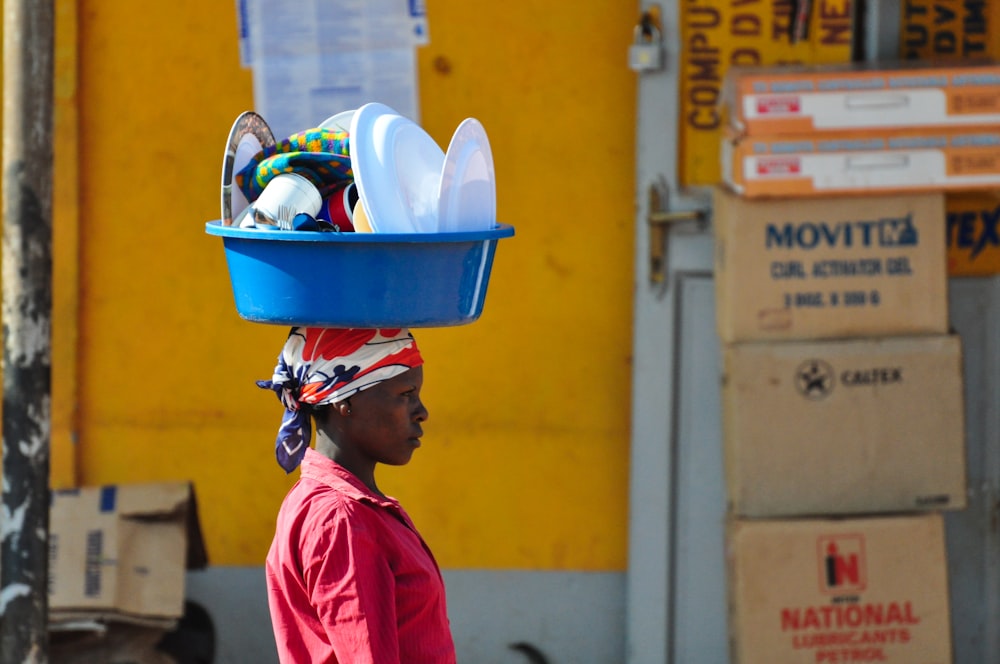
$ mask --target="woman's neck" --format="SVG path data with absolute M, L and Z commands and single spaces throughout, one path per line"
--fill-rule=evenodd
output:
M 315 448 L 317 452 L 336 462 L 354 475 L 373 492 L 382 497 L 386 497 L 377 487 L 374 476 L 375 464 L 366 461 L 346 451 L 326 436 L 318 435 L 316 441 Z

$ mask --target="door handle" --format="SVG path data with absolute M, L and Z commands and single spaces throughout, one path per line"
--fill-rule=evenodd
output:
M 666 193 L 663 187 L 654 183 L 649 186 L 648 208 L 646 220 L 649 231 L 648 263 L 649 267 L 649 279 L 650 285 L 655 286 L 662 284 L 666 280 L 667 264 L 666 260 L 668 247 L 669 228 L 674 224 L 685 222 L 704 222 L 708 214 L 703 210 L 667 211 L 666 206 Z

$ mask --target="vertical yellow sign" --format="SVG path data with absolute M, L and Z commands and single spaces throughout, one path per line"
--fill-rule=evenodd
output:
M 903 59 L 935 60 L 946 61 L 950 59 L 1000 59 L 1000 3 L 995 0 L 902 0 L 900 19 L 900 54 Z M 949 194 L 947 200 L 948 271 L 951 276 L 982 276 L 1000 273 L 1000 191 L 992 193 L 974 192 Z
M 1000 273 L 1000 193 L 970 192 L 947 197 L 947 250 L 948 268 L 950 276 L 986 276 Z
M 720 182 L 719 152 L 725 122 L 720 101 L 723 80 L 730 66 L 758 66 L 801 63 L 806 64 L 847 62 L 851 59 L 853 36 L 853 0 L 811 0 L 806 33 L 797 41 L 792 38 L 793 11 L 798 4 L 792 0 L 681 0 L 679 21 L 681 42 L 680 83 L 680 125 L 678 133 L 679 182 L 683 186 L 706 186 Z
M 1000 30 L 997 25 L 1000 20 L 1000 3 L 995 0 L 903 0 L 901 7 L 901 21 L 900 40 L 901 56 L 906 59 L 1000 58 Z

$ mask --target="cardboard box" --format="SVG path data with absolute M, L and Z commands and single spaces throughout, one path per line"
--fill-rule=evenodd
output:
M 901 62 L 890 64 L 853 63 L 848 65 L 760 67 L 735 67 L 728 71 L 723 96 L 730 124 L 737 132 L 748 136 L 809 134 L 816 132 L 856 132 L 868 130 L 933 129 L 1000 124 L 1000 65 L 986 62 L 949 65 Z
M 947 221 L 947 257 L 949 274 L 953 276 L 988 276 L 1000 274 L 1000 192 L 982 193 L 961 193 L 948 195 L 946 199 Z
M 948 328 L 947 285 L 943 195 L 930 193 L 901 196 L 877 196 L 818 199 L 747 200 L 719 187 L 714 197 L 715 271 L 718 334 L 723 341 L 832 338 L 946 333 Z
M 733 664 L 856 664 L 862 662 L 885 662 L 899 664 L 946 664 L 952 662 L 952 652 L 947 569 L 943 522 L 940 514 L 853 519 L 766 521 L 732 520 L 727 531 L 731 645 Z
M 107 618 L 152 627 L 169 627 L 183 614 L 185 570 L 205 567 L 207 560 L 199 523 L 193 486 L 186 482 L 91 487 L 54 492 L 50 510 L 49 606 L 51 622 L 82 622 Z
M 116 622 L 102 626 L 101 630 L 85 631 L 56 631 L 49 634 L 49 664 L 182 664 L 179 660 L 168 653 L 162 651 L 157 647 L 167 632 L 161 629 L 139 626 L 126 623 Z M 185 661 L 208 661 L 191 659 Z
M 883 131 L 875 134 L 817 134 L 746 137 L 732 137 L 721 142 L 722 181 L 745 197 L 783 197 L 817 196 L 843 193 L 864 194 L 933 190 L 942 191 L 1000 189 L 1000 125 L 946 130 L 911 130 L 904 132 Z
M 864 514 L 965 508 L 966 504 L 965 438 L 961 344 L 958 336 L 946 335 L 812 342 L 756 342 L 723 346 L 722 402 L 724 458 L 729 509 L 735 515 L 751 517 Z

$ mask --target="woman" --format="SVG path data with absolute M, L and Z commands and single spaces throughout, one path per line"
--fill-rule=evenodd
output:
M 418 447 L 428 413 L 420 398 L 424 363 L 409 330 L 340 329 L 293 327 L 271 379 L 257 384 L 276 392 L 286 409 L 276 442 L 277 461 L 289 473 L 301 464 L 301 477 L 283 500 L 266 564 L 269 605 L 281 663 L 290 664 L 337 662 L 341 664 L 456 662 L 447 615 L 443 580 L 433 556 L 399 502 L 378 490 L 374 475 L 376 464 L 405 465 Z M 309 447 L 311 436 L 310 416 L 316 427 L 315 450 Z

